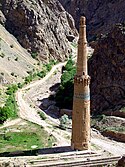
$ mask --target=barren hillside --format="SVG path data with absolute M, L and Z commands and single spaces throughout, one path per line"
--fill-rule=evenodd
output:
M 0 82 L 3 83 L 10 82 L 12 83 L 18 81 L 22 81 L 23 77 L 27 76 L 28 74 L 27 72 L 32 70 L 38 67 L 37 63 L 39 63 L 34 59 L 33 59 L 29 53 L 21 46 L 13 35 L 11 35 L 0 23 Z

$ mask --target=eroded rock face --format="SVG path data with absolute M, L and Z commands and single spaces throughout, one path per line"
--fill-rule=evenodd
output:
M 89 74 L 91 77 L 91 111 L 93 112 L 97 112 L 97 113 L 114 107 L 120 105 L 125 105 L 125 47 L 124 43 L 125 39 L 125 29 L 124 25 L 118 24 L 120 25 L 115 26 L 110 33 L 106 36 L 102 36 L 99 40 L 95 45 L 93 45 L 95 49 L 93 56 L 89 59 Z
M 1 10 L 0 13 L 0 24 L 4 25 L 6 21 L 5 17 L 2 12 Z
M 0 7 L 6 19 L 5 25 L 8 31 L 12 33 L 18 40 L 22 45 L 23 47 L 27 49 L 31 52 L 40 54 L 39 55 L 41 60 L 47 60 L 51 58 L 57 59 L 60 60 L 64 60 L 66 56 L 68 56 L 71 52 L 70 42 L 71 42 L 76 39 L 77 33 L 77 32 L 74 25 L 73 18 L 67 13 L 59 2 L 58 0 L 5 0 L 1 0 L 1 7 Z
M 85 15 L 87 19 L 88 27 L 87 25 L 88 30 L 89 38 L 90 39 L 97 35 L 101 33 L 109 32 L 109 31 L 112 27 L 113 24 L 117 23 L 121 23 L 125 22 L 125 1 L 123 0 L 59 0 L 67 11 L 72 15 L 75 20 L 77 28 L 78 28 L 79 23 L 79 19 L 81 15 Z

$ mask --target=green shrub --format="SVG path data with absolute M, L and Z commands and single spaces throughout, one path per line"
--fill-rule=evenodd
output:
M 53 59 L 49 61 L 49 64 L 53 65 L 57 65 L 55 64 L 60 63 L 56 60 Z
M 125 107 L 124 107 L 120 109 L 120 112 L 125 112 Z
M 19 83 L 17 84 L 18 88 L 22 88 L 24 84 L 23 83 Z
M 61 108 L 65 108 L 72 109 L 73 101 L 73 91 L 74 87 L 73 83 L 73 79 L 76 72 L 76 66 L 75 68 L 74 63 L 70 58 L 65 67 L 65 70 L 61 77 L 61 83 L 59 88 L 57 92 L 55 97 L 56 103 L 57 106 Z
M 12 95 L 18 90 L 18 86 L 13 84 L 13 85 L 8 86 L 6 93 L 8 95 Z
M 33 79 L 33 77 L 31 73 L 29 76 L 25 77 L 25 84 L 26 84 L 30 83 Z
M 45 77 L 46 73 L 46 71 L 44 70 L 42 71 L 37 73 L 37 77 L 38 76 L 41 78 Z
M 71 58 L 70 58 L 67 63 L 65 67 L 66 71 L 71 71 L 72 70 L 75 63 L 74 62 Z
M 45 116 L 44 112 L 40 111 L 42 112 L 39 112 L 39 114 L 42 120 L 46 120 L 46 114 Z
M 36 59 L 38 55 L 38 53 L 36 52 L 32 52 L 31 54 L 32 58 Z
M 17 105 L 15 99 L 15 92 L 16 92 L 18 88 L 17 85 L 11 85 L 9 86 L 8 87 L 6 93 L 8 96 L 7 100 L 6 101 L 4 106 L 2 107 L 0 107 L 0 124 L 1 124 L 9 118 L 13 118 L 16 117 L 17 113 Z
M 0 124 L 4 123 L 5 120 L 6 122 L 7 118 L 8 120 L 9 114 L 8 112 L 9 112 L 6 107 L 0 107 Z
M 67 115 L 65 113 L 60 119 L 60 128 L 65 130 L 67 126 L 68 122 L 69 124 L 69 119 Z

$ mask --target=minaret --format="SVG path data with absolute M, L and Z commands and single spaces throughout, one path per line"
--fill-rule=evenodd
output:
M 90 77 L 88 76 L 87 61 L 87 49 L 86 30 L 86 21 L 85 17 L 82 16 L 80 19 L 80 25 L 79 36 L 78 47 L 77 66 L 77 72 L 74 78 L 74 93 L 73 104 L 72 123 L 72 138 L 71 145 L 72 149 L 77 150 L 86 150 L 90 149 L 90 91 L 89 87 L 90 81 Z

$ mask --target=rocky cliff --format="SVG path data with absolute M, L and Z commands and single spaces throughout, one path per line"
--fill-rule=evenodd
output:
M 121 23 L 125 22 L 125 1 L 123 0 L 83 0 L 60 0 L 60 1 L 66 10 L 74 17 L 76 24 L 76 25 L 78 29 L 79 22 L 79 18 L 81 15 L 85 15 L 87 18 L 87 25 L 89 37 L 90 41 L 91 40 L 99 34 L 109 32 L 114 24 L 117 23 Z
M 125 105 L 125 47 L 124 43 L 125 39 L 125 25 L 119 24 L 115 26 L 107 36 L 102 36 L 96 43 L 92 45 L 95 49 L 93 56 L 89 59 L 89 71 L 91 78 L 91 104 L 92 112 L 100 112 L 112 108 L 110 109 L 115 109 L 116 105 L 121 107 Z
M 0 4 L 0 8 L 1 12 L 0 15 L 0 22 L 5 25 L 6 29 L 15 36 L 23 47 L 27 49 L 30 53 L 34 53 L 39 55 L 40 59 L 46 61 L 46 60 L 54 58 L 54 59 L 63 60 L 71 53 L 71 49 L 70 44 L 76 38 L 77 34 L 77 32 L 75 28 L 73 19 L 70 14 L 67 13 L 59 2 L 58 0 L 1 0 Z

